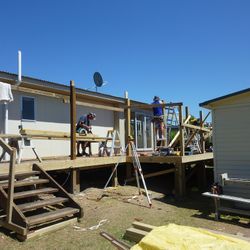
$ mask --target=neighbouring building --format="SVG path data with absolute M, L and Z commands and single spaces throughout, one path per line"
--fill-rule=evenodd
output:
M 212 110 L 213 130 L 214 163 L 214 176 L 216 181 L 219 181 L 219 176 L 223 173 L 227 173 L 229 178 L 237 178 L 250 179 L 250 88 L 244 90 L 220 97 L 201 103 L 200 106 Z M 235 196 L 241 197 L 250 198 L 249 186 L 235 185 L 224 186 L 225 191 Z

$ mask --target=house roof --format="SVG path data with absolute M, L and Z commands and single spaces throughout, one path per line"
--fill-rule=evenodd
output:
M 239 91 L 231 93 L 227 95 L 222 96 L 217 98 L 212 99 L 199 104 L 201 107 L 210 108 L 217 103 L 219 104 L 220 103 L 223 101 L 229 100 L 230 99 L 239 97 L 240 95 L 249 94 L 250 94 L 250 88 L 249 88 Z
M 70 89 L 70 86 L 64 85 L 66 84 L 57 83 L 45 80 L 35 78 L 26 76 L 22 76 L 22 85 L 28 85 L 29 87 L 33 86 L 34 87 L 41 87 L 48 88 L 52 90 L 65 91 L 69 93 Z M 78 94 L 82 94 L 86 96 L 93 97 L 100 99 L 118 103 L 124 103 L 124 98 L 110 95 L 96 92 L 82 89 L 78 88 L 76 88 L 76 93 Z M 0 71 L 0 79 L 4 79 L 7 82 L 14 84 L 18 77 L 17 74 L 12 73 L 4 71 Z

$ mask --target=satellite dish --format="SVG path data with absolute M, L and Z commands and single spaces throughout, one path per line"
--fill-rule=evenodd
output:
M 95 72 L 93 76 L 94 82 L 96 86 L 97 87 L 101 87 L 103 84 L 103 79 L 100 73 L 99 72 Z

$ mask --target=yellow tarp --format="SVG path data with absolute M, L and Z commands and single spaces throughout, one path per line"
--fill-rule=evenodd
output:
M 158 227 L 154 229 L 149 233 L 136 245 L 131 248 L 131 250 L 195 250 L 209 250 L 213 249 L 220 250 L 250 250 L 250 243 L 246 241 L 231 237 L 213 233 L 209 231 L 203 229 L 185 226 L 183 226 L 172 224 L 168 224 L 170 225 Z

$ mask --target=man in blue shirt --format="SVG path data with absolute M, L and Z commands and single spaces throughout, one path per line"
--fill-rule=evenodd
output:
M 153 119 L 155 126 L 155 134 L 157 137 L 157 133 L 159 139 L 162 139 L 164 131 L 163 108 L 159 106 L 157 107 L 153 107 Z M 151 104 L 162 104 L 162 102 L 158 96 L 154 96 L 153 103 Z

